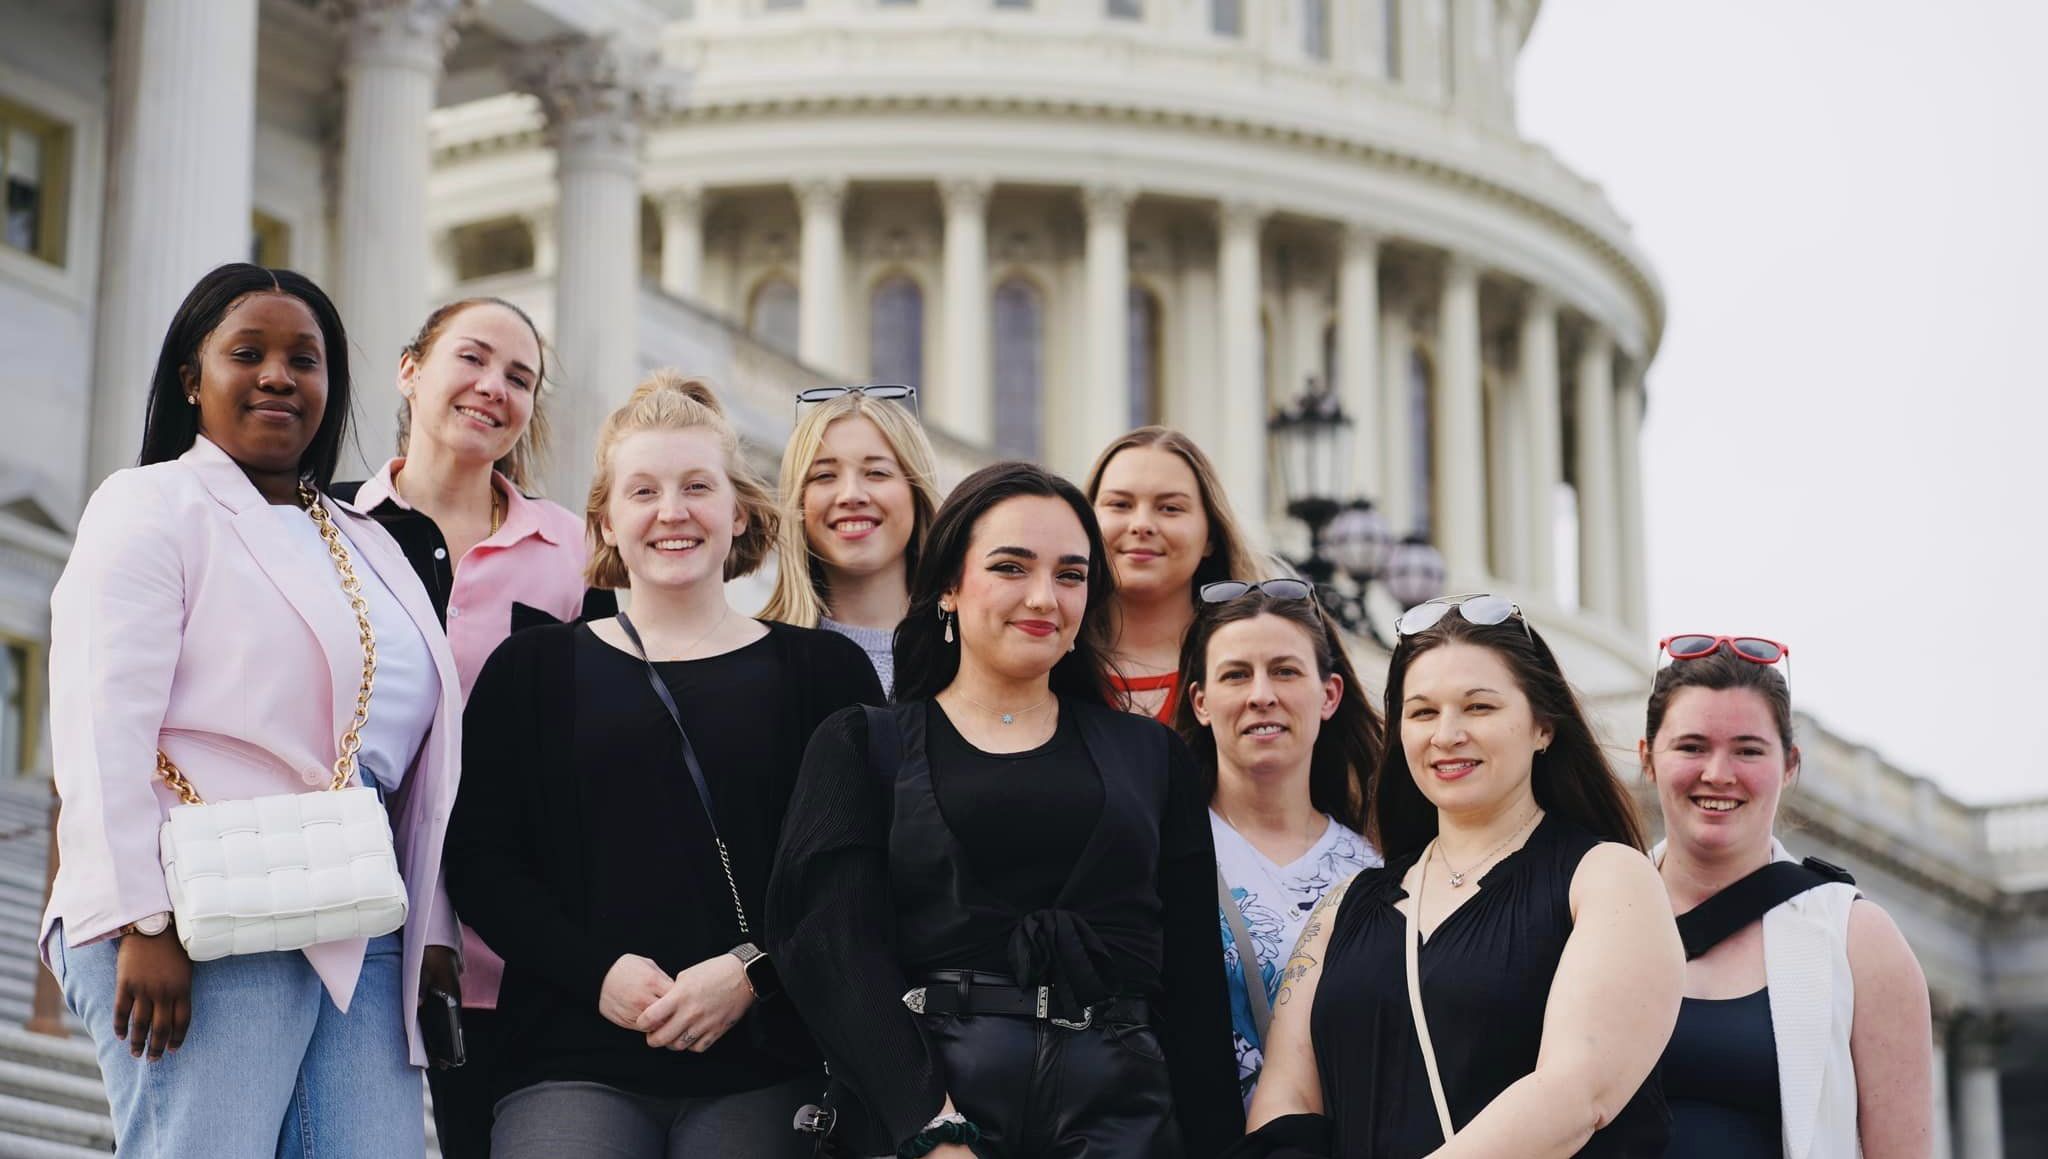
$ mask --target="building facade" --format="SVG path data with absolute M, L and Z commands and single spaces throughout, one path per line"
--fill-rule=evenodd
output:
M 1269 548 L 1299 549 L 1270 480 L 1265 418 L 1307 390 L 1330 390 L 1355 422 L 1347 488 L 1440 546 L 1455 590 L 1500 590 L 1530 610 L 1616 741 L 1635 737 L 1649 674 L 1638 435 L 1665 305 L 1654 271 L 1598 188 L 1516 132 L 1514 80 L 1537 0 L 490 0 L 0 0 L 0 179 L 7 191 L 0 285 L 0 393 L 13 405 L 0 431 L 0 641 L 8 645 L 0 776 L 48 772 L 39 719 L 48 594 L 89 488 L 134 457 L 156 345 L 184 290 L 216 262 L 244 257 L 302 269 L 334 293 L 354 340 L 361 467 L 392 452 L 397 352 L 433 301 L 495 293 L 526 305 L 551 341 L 552 494 L 580 496 L 596 425 L 649 367 L 672 364 L 723 383 L 751 451 L 772 462 L 790 425 L 790 393 L 821 381 L 915 383 L 950 480 L 994 456 L 1031 457 L 1077 477 L 1112 437 L 1143 421 L 1182 427 L 1214 454 L 1233 500 Z M 1850 863 L 1895 913 L 1927 965 L 1942 1021 L 1944 1146 L 1969 1157 L 2031 1152 L 2048 1134 L 2017 1094 L 2048 1027 L 2048 808 L 1970 809 L 1808 722 L 1806 787 L 1788 803 L 1815 850 Z

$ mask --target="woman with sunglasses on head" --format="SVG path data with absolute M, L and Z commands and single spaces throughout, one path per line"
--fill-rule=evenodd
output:
M 782 457 L 779 487 L 782 508 L 776 586 L 761 618 L 840 633 L 861 646 L 875 667 L 886 695 L 893 690 L 893 636 L 909 605 L 908 583 L 939 502 L 934 455 L 928 437 L 905 403 L 915 406 L 915 388 L 904 386 L 812 388 L 799 394 L 799 418 Z
M 1279 995 L 1266 1067 L 1249 1116 L 1256 1131 L 1235 1155 L 1407 1159 L 1423 1156 L 1546 1159 L 1568 1156 L 1662 1156 L 1669 1120 L 1652 1073 L 1678 1012 L 1683 955 L 1629 796 L 1613 774 L 1551 650 L 1512 604 L 1495 596 L 1434 600 L 1402 615 L 1388 676 L 1389 758 L 1372 790 L 1372 823 L 1388 862 L 1330 893 L 1306 926 Z
M 1174 722 L 1180 694 L 1179 666 L 1183 643 L 1195 615 L 1196 589 L 1209 582 L 1256 579 L 1262 572 L 1231 509 L 1216 472 L 1206 454 L 1185 434 L 1160 426 L 1146 426 L 1118 438 L 1102 452 L 1088 474 L 1085 490 L 1093 506 L 1115 574 L 1116 590 L 1108 623 L 1110 682 L 1121 706 L 1169 723 Z
M 419 1155 L 425 1150 L 419 1069 L 429 1062 L 414 1012 L 425 981 L 453 978 L 458 929 L 440 882 L 443 824 L 458 778 L 460 696 L 454 663 L 428 600 L 393 539 L 375 522 L 325 493 L 342 451 L 350 400 L 347 335 L 329 297 L 300 274 L 237 263 L 216 268 L 195 285 L 171 320 L 152 382 L 139 467 L 113 473 L 92 495 L 51 603 L 51 717 L 55 783 L 64 802 L 55 836 L 59 861 L 40 946 L 71 1007 L 92 1034 L 122 1155 Z M 263 886 L 349 879 L 375 901 L 382 858 L 393 857 L 405 891 L 376 918 L 356 907 L 320 907 L 316 883 L 299 892 Z M 305 839 L 293 814 L 345 824 L 355 870 L 335 865 L 333 845 Z M 226 865 L 229 873 L 175 892 L 167 881 L 190 865 Z M 226 885 L 234 912 L 204 902 Z M 306 926 L 328 936 L 306 945 Z
M 831 633 L 751 620 L 729 610 L 724 583 L 758 568 L 773 541 L 777 514 L 708 385 L 664 369 L 643 382 L 601 428 L 586 514 L 593 584 L 630 591 L 629 612 L 604 620 L 532 628 L 510 636 L 486 662 L 467 707 L 466 766 L 481 772 L 453 811 L 447 864 L 451 891 L 464 916 L 505 959 L 492 1147 L 497 1158 L 779 1156 L 808 1153 L 789 1125 L 791 1112 L 815 1093 L 821 1072 L 815 1049 L 777 992 L 773 960 L 761 954 L 759 925 L 772 852 L 806 739 L 822 719 L 848 705 L 882 700 L 873 671 L 857 646 Z
M 1800 1155 L 1820 1159 L 1926 1157 L 1932 1145 L 1933 1071 L 1929 997 L 1918 961 L 1888 914 L 1858 894 L 1848 874 L 1818 861 L 1795 862 L 1773 833 L 1779 801 L 1799 770 L 1788 685 L 1775 664 L 1789 661 L 1785 647 L 1762 638 L 1682 635 L 1662 642 L 1673 661 L 1655 677 L 1639 752 L 1643 775 L 1656 786 L 1667 838 L 1653 853 L 1687 946 L 1685 998 L 1660 1071 L 1673 1116 L 1672 1158 L 1691 1159 Z
M 1257 583 L 1223 581 L 1206 585 L 1182 658 L 1181 685 L 1187 691 L 1175 723 L 1193 752 L 1210 801 L 1209 820 L 1217 853 L 1218 903 L 1241 1089 L 1248 1105 L 1263 1065 L 1263 1050 L 1283 967 L 1310 913 L 1330 889 L 1381 859 L 1361 833 L 1366 793 L 1384 730 L 1332 625 L 1304 581 L 1284 577 Z
M 525 616 L 570 621 L 582 613 L 586 593 L 581 520 L 557 504 L 525 495 L 547 446 L 540 394 L 546 371 L 540 333 L 522 309 L 502 299 L 479 297 L 450 302 L 432 311 L 399 356 L 396 381 L 402 399 L 400 453 L 367 481 L 337 485 L 335 496 L 358 505 L 394 536 L 425 587 L 446 632 L 465 696 L 488 656 Z M 496 999 L 503 962 L 465 926 L 461 979 L 438 979 L 434 988 L 460 1002 L 464 1053 L 463 1065 L 428 1070 L 439 1144 L 446 1159 L 488 1156 Z M 615 609 L 609 592 L 594 592 L 605 616 Z
M 1073 485 L 1029 463 L 999 463 L 968 476 L 941 506 L 913 581 L 911 609 L 896 637 L 897 704 L 833 716 L 811 740 L 780 848 L 769 900 L 769 939 L 793 998 L 831 1063 L 839 1134 L 853 1154 L 996 1158 L 1213 1155 L 1241 1129 L 1214 921 L 1213 851 L 1196 776 L 1184 745 L 1168 728 L 1109 707 L 1096 637 L 1112 584 L 1092 512 Z

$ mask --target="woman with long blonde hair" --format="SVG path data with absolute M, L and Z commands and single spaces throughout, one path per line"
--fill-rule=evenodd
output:
M 807 405 L 784 451 L 779 480 L 781 510 L 776 587 L 760 618 L 806 627 L 820 627 L 849 637 L 867 653 L 886 692 L 893 687 L 892 637 L 909 604 L 908 583 L 940 501 L 932 447 L 917 419 L 903 406 L 854 387 Z
M 750 469 L 708 384 L 658 370 L 603 425 L 586 513 L 592 583 L 630 592 L 629 611 L 606 619 L 535 628 L 512 635 L 488 660 L 468 700 L 464 765 L 491 772 L 455 802 L 446 861 L 450 892 L 463 915 L 507 962 L 498 1008 L 502 1031 L 492 1143 L 497 1159 L 564 1156 L 806 1155 L 789 1119 L 824 1078 L 815 1046 L 788 1011 L 758 933 L 770 863 L 807 738 L 825 716 L 850 705 L 881 702 L 881 690 L 860 650 L 834 634 L 753 620 L 730 610 L 725 583 L 760 567 L 779 522 L 767 485 Z
M 1113 686 L 1128 709 L 1172 723 L 1180 694 L 1178 673 L 1182 644 L 1196 616 L 1196 592 L 1205 584 L 1226 580 L 1257 581 L 1266 575 L 1251 551 L 1209 458 L 1186 434 L 1161 426 L 1145 426 L 1129 432 L 1105 447 L 1088 474 L 1085 490 L 1099 521 L 1116 581 L 1108 647 Z

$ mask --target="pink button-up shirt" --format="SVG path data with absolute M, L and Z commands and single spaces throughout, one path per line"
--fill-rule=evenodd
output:
M 503 475 L 494 475 L 494 483 L 508 504 L 500 529 L 470 549 L 456 564 L 446 607 L 445 628 L 465 700 L 490 653 L 510 634 L 512 603 L 522 603 L 565 621 L 581 615 L 586 586 L 584 571 L 587 558 L 583 519 L 553 502 L 525 497 Z M 464 963 L 462 981 L 464 1006 L 495 1008 L 504 962 L 464 926 L 462 932 Z M 391 483 L 405 461 L 394 458 L 356 492 L 355 507 L 370 514 L 386 501 L 405 511 L 413 510 Z M 489 770 L 476 770 L 478 776 L 488 782 Z

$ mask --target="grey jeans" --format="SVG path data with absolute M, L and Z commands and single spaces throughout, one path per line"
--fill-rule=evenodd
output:
M 801 1159 L 812 1154 L 814 1139 L 792 1130 L 796 1109 L 817 1099 L 823 1079 L 808 1076 L 769 1087 L 722 1096 L 675 1098 L 641 1095 L 594 1082 L 546 1081 L 516 1091 L 497 1102 L 491 1142 L 493 1159 L 771 1159 Z

